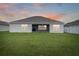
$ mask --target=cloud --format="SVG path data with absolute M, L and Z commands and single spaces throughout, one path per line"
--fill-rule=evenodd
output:
M 18 11 L 18 14 L 24 16 L 29 14 L 31 12 L 27 9 L 22 9 Z
M 16 13 L 14 12 L 10 12 L 8 13 L 4 16 L 11 17 L 15 17 L 16 15 Z
M 34 14 L 31 16 L 42 16 L 52 19 L 56 20 L 59 19 L 63 18 L 64 14 L 60 14 L 54 13 L 43 13 L 41 14 Z
M 5 10 L 15 5 L 14 3 L 0 3 L 0 11 Z
M 48 15 L 50 14 L 45 15 L 47 14 L 43 15 L 51 19 L 59 19 L 63 17 L 64 16 L 60 14 L 54 15 L 56 14 L 52 14 Z
M 13 12 L 10 12 L 3 15 L 0 15 L 0 20 L 8 21 L 8 20 L 10 21 L 13 19 L 17 16 L 16 13 Z M 10 20 L 9 20 L 10 19 Z
M 33 3 L 33 5 L 32 3 L 33 7 L 40 8 L 45 6 L 47 4 L 41 3 Z
M 5 20 L 9 18 L 14 17 L 16 14 L 13 12 L 9 12 L 9 8 L 13 8 L 14 5 L 15 7 L 15 3 L 0 3 L 0 19 L 3 20 L 1 19 Z
M 5 17 L 4 16 L 0 16 L 0 19 L 4 19 Z
M 1 20 L 10 21 L 23 18 L 28 16 L 30 12 L 29 10 L 25 9 L 20 9 L 16 11 L 7 11 L 9 12 L 4 11 L 4 13 L 2 12 L 4 14 L 0 14 L 0 18 Z
M 33 5 L 32 3 L 33 7 L 40 8 L 46 6 L 51 5 L 54 6 L 52 5 L 57 6 L 62 6 L 64 4 L 62 3 L 33 3 Z

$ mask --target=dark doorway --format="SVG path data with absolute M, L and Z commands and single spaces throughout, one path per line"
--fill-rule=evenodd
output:
M 38 32 L 36 31 L 41 32 L 49 32 L 49 24 L 32 24 L 32 31 L 34 32 Z
M 38 25 L 34 24 L 32 26 L 32 31 L 34 32 L 38 30 Z

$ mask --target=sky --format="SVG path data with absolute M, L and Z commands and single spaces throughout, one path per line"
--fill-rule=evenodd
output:
M 3 21 L 9 22 L 22 19 L 34 16 L 41 16 L 49 18 L 53 20 L 57 20 L 65 23 L 71 22 L 79 19 L 79 4 L 77 3 L 0 3 L 0 20 Z

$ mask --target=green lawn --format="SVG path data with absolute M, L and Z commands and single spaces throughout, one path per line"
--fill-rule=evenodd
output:
M 46 56 L 45 55 L 49 56 L 47 55 L 52 56 L 62 56 L 60 55 L 64 56 L 62 55 L 66 56 L 75 55 L 73 56 L 78 55 L 79 57 L 79 35 L 74 34 L 70 34 L 66 33 L 63 34 L 59 33 L 61 34 L 57 33 L 14 33 L 4 32 L 0 32 L 0 55 L 10 55 L 8 56 L 12 55 L 13 57 L 13 55 L 18 56 L 24 56 L 22 55 L 31 56 L 44 56 L 42 55 Z

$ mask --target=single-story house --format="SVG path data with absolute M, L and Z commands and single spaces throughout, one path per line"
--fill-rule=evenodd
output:
M 9 31 L 9 24 L 7 22 L 1 21 L 0 22 L 0 31 Z
M 65 32 L 77 34 L 79 34 L 79 20 L 65 24 L 64 29 L 65 27 Z
M 58 33 L 63 33 L 64 31 L 64 23 L 59 21 L 53 20 L 45 17 L 39 16 L 35 16 L 27 18 L 19 20 L 17 20 L 12 22 L 11 21 L 9 25 L 10 25 L 9 27 L 9 31 L 12 32 L 45 32 Z

